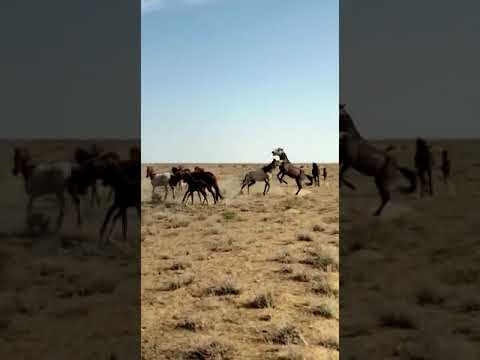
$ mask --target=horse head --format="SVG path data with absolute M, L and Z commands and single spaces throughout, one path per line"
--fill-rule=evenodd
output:
M 13 175 L 16 176 L 24 169 L 25 165 L 28 160 L 30 160 L 30 154 L 29 154 L 27 149 L 19 147 L 15 147 L 14 149 L 13 164 L 14 165 L 12 171 Z

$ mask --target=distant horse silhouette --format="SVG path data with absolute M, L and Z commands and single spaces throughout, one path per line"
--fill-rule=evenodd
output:
M 445 184 L 448 182 L 448 179 L 450 175 L 451 166 L 451 162 L 449 158 L 448 157 L 448 152 L 447 150 L 443 150 L 442 153 L 442 163 L 441 168 L 443 176 L 443 180 Z
M 282 148 L 277 148 L 272 151 L 272 156 L 279 156 L 281 163 L 280 161 L 279 171 L 277 175 L 278 180 L 282 183 L 289 184 L 283 179 L 285 175 L 295 179 L 298 189 L 295 195 L 298 195 L 302 188 L 302 183 L 305 178 L 309 178 L 311 183 L 308 185 L 311 185 L 312 181 L 311 177 L 306 175 L 303 170 L 291 164 L 286 154 Z
M 320 171 L 318 166 L 315 162 L 313 163 L 312 164 L 312 174 L 313 180 L 315 184 L 315 186 L 320 186 Z
M 323 175 L 322 173 L 323 177 L 325 183 L 327 176 L 327 171 L 325 167 L 323 169 Z
M 420 178 L 421 184 L 421 195 L 423 196 L 426 191 L 433 197 L 432 171 L 434 165 L 434 161 L 432 153 L 428 144 L 424 139 L 418 138 L 416 141 L 415 168 L 416 168 L 418 177 Z M 426 174 L 428 177 L 428 187 L 425 176 Z
M 345 181 L 343 177 L 346 170 L 351 167 L 364 175 L 373 177 L 377 188 L 381 197 L 381 203 L 378 209 L 374 213 L 375 216 L 379 216 L 391 197 L 390 195 L 392 183 L 401 175 L 410 181 L 410 187 L 403 187 L 398 190 L 404 193 L 411 193 L 415 191 L 416 187 L 416 177 L 413 171 L 404 167 L 398 166 L 396 159 L 387 151 L 376 148 L 366 140 L 361 137 L 354 124 L 352 119 L 345 109 L 345 105 L 343 103 L 340 107 L 340 159 L 342 166 L 340 172 L 340 182 L 344 182 L 348 186 L 355 188 L 353 185 Z

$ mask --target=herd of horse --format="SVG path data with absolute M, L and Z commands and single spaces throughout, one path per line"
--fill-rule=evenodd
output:
M 107 243 L 118 219 L 122 217 L 123 233 L 123 239 L 126 240 L 127 222 L 126 212 L 128 208 L 135 207 L 140 218 L 140 183 L 139 174 L 141 170 L 141 159 L 139 146 L 131 147 L 128 159 L 122 159 L 116 152 L 105 152 L 95 145 L 90 150 L 77 148 L 74 153 L 73 160 L 59 161 L 35 161 L 28 150 L 22 147 L 16 147 L 14 151 L 12 172 L 14 176 L 20 175 L 24 178 L 25 190 L 28 197 L 26 221 L 29 225 L 34 215 L 33 208 L 35 200 L 46 195 L 56 195 L 59 210 L 55 230 L 58 231 L 62 226 L 65 210 L 65 194 L 68 193 L 72 199 L 75 206 L 78 226 L 82 226 L 82 219 L 80 205 L 80 200 L 90 188 L 91 200 L 91 206 L 98 205 L 100 201 L 97 189 L 97 182 L 101 182 L 106 187 L 111 189 L 107 200 L 111 202 L 100 229 L 100 236 L 101 244 Z M 111 224 L 109 231 L 105 237 L 105 232 L 109 223 Z
M 27 225 L 34 215 L 33 206 L 36 199 L 45 195 L 56 195 L 59 211 L 56 223 L 56 231 L 62 227 L 65 210 L 65 194 L 69 193 L 76 210 L 77 225 L 81 227 L 82 221 L 80 199 L 86 195 L 90 188 L 90 206 L 100 205 L 97 182 L 101 182 L 105 187 L 111 188 L 107 200 L 111 202 L 100 229 L 101 242 L 107 243 L 118 219 L 122 219 L 123 238 L 126 239 L 127 221 L 126 210 L 131 207 L 135 207 L 140 218 L 141 190 L 139 174 L 141 167 L 140 149 L 136 146 L 131 148 L 128 159 L 122 159 L 116 152 L 105 152 L 94 144 L 91 149 L 76 148 L 72 160 L 42 162 L 34 161 L 27 148 L 17 147 L 14 150 L 12 173 L 23 177 L 28 198 L 27 207 Z M 399 177 L 405 178 L 409 184 L 398 189 L 409 195 L 417 190 L 417 176 L 420 180 L 422 197 L 426 192 L 433 197 L 432 170 L 434 166 L 434 158 L 430 147 L 424 139 L 417 138 L 414 162 L 415 171 L 399 165 L 392 151 L 393 147 L 381 149 L 362 137 L 349 113 L 345 110 L 345 104 L 340 104 L 339 120 L 340 130 L 340 144 L 339 149 L 340 161 L 339 184 L 355 190 L 355 186 L 345 178 L 345 173 L 351 167 L 362 174 L 373 178 L 381 198 L 380 205 L 373 214 L 378 217 L 391 198 L 392 187 Z M 174 167 L 167 173 L 156 173 L 152 166 L 147 166 L 146 175 L 151 180 L 153 196 L 157 187 L 165 188 L 164 201 L 170 189 L 175 200 L 175 191 L 187 187 L 181 203 L 190 198 L 194 203 L 194 193 L 197 193 L 202 204 L 208 204 L 207 192 L 211 194 L 215 203 L 223 199 L 216 175 L 199 167 L 191 170 L 182 166 Z M 259 182 L 264 182 L 263 196 L 268 193 L 274 170 L 278 168 L 277 179 L 282 184 L 288 184 L 284 177 L 292 178 L 297 186 L 296 196 L 305 185 L 320 186 L 320 168 L 313 162 L 311 175 L 306 173 L 303 168 L 291 163 L 283 148 L 277 148 L 272 151 L 273 160 L 269 164 L 245 174 L 240 187 L 241 194 L 246 186 L 250 193 L 250 187 Z M 443 150 L 441 167 L 444 182 L 448 181 L 451 165 L 447 150 Z M 326 168 L 323 168 L 323 179 L 327 177 Z M 105 232 L 110 221 L 110 229 L 105 237 Z
M 435 164 L 431 148 L 423 138 L 416 139 L 416 150 L 414 160 L 415 171 L 399 165 L 396 159 L 392 154 L 393 146 L 384 149 L 380 149 L 361 136 L 354 123 L 352 118 L 345 108 L 345 104 L 340 104 L 339 120 L 340 132 L 340 146 L 339 150 L 340 160 L 339 185 L 345 185 L 353 190 L 357 189 L 353 184 L 345 179 L 345 173 L 349 168 L 353 168 L 362 174 L 373 178 L 381 198 L 381 204 L 373 214 L 379 217 L 386 204 L 390 201 L 392 187 L 399 177 L 407 178 L 410 186 L 398 188 L 403 193 L 410 194 L 415 192 L 417 188 L 417 175 L 420 180 L 422 197 L 426 192 L 433 197 L 433 190 L 432 171 Z M 447 183 L 450 174 L 451 164 L 447 150 L 442 150 L 442 163 L 441 167 L 444 182 Z
M 215 204 L 222 197 L 218 183 L 218 178 L 211 172 L 198 167 L 191 170 L 182 166 L 172 167 L 171 172 L 157 173 L 152 166 L 147 166 L 146 173 L 146 177 L 150 178 L 152 186 L 152 197 L 156 196 L 155 189 L 158 187 L 164 187 L 164 201 L 166 200 L 170 189 L 173 199 L 175 199 L 175 192 L 182 189 L 186 184 L 187 188 L 183 197 L 182 202 L 183 204 L 189 197 L 194 204 L 194 193 L 197 193 L 200 201 L 204 204 L 208 204 L 207 191 L 212 195 Z M 265 196 L 270 190 L 270 182 L 273 175 L 273 171 L 278 168 L 277 178 L 280 183 L 289 184 L 284 178 L 286 176 L 295 180 L 297 187 L 296 196 L 302 190 L 305 180 L 309 180 L 308 186 L 320 186 L 320 167 L 315 163 L 312 164 L 312 175 L 306 174 L 303 168 L 296 166 L 290 162 L 286 153 L 282 148 L 277 148 L 272 151 L 273 157 L 278 156 L 279 159 L 274 158 L 270 163 L 256 170 L 251 171 L 245 174 L 241 183 L 240 194 L 246 186 L 248 194 L 251 186 L 258 182 L 265 182 L 263 194 Z M 323 168 L 322 176 L 325 182 L 327 175 L 326 168 Z

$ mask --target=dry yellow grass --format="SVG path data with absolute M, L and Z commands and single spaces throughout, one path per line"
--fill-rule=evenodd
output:
M 105 198 L 101 208 L 91 209 L 87 200 L 82 203 L 82 212 L 85 222 L 81 230 L 76 227 L 72 203 L 68 200 L 64 226 L 60 233 L 33 237 L 26 234 L 24 223 L 27 199 L 24 190 L 23 179 L 14 177 L 11 172 L 12 167 L 13 143 L 1 142 L 0 147 L 0 177 L 2 202 L 0 221 L 0 359 L 109 359 L 112 354 L 120 358 L 136 358 L 139 353 L 138 333 L 139 319 L 139 251 L 124 251 L 118 245 L 103 251 L 96 250 L 99 227 L 105 215 L 107 204 Z M 76 145 L 88 146 L 88 143 L 68 141 L 16 142 L 28 147 L 37 159 L 71 159 Z M 115 142 L 104 142 L 105 149 L 117 151 L 124 157 L 128 156 L 129 143 Z M 57 209 L 54 203 L 39 200 L 34 208 L 55 217 Z M 132 210 L 129 236 L 135 240 L 139 238 L 139 222 L 136 213 Z M 121 238 L 119 230 L 114 237 L 117 241 Z
M 388 204 L 380 218 L 370 217 L 379 202 L 373 180 L 359 175 L 353 171 L 348 171 L 346 177 L 357 186 L 357 191 L 341 189 L 341 242 L 342 280 L 341 315 L 342 357 L 360 359 L 480 359 L 479 297 L 478 290 L 480 283 L 478 241 L 478 179 L 480 175 L 478 157 L 479 141 L 432 141 L 436 159 L 434 185 L 435 197 L 420 199 L 418 194 L 406 196 L 394 192 L 392 202 Z M 414 141 L 378 142 L 381 147 L 391 144 L 396 146 L 395 153 L 402 165 L 413 167 Z M 452 176 L 450 185 L 441 183 L 440 160 L 439 153 L 444 146 L 449 150 L 452 161 Z
M 248 170 L 257 169 L 260 165 L 199 165 L 218 175 L 220 187 L 227 199 L 216 205 L 202 206 L 195 195 L 195 204 L 180 205 L 180 200 L 152 201 L 150 180 L 145 178 L 145 165 L 142 170 L 142 351 L 145 359 L 179 359 L 183 358 L 216 359 L 338 359 L 338 330 L 339 326 L 338 295 L 339 284 L 338 257 L 339 236 L 338 165 L 328 165 L 329 179 L 318 188 L 306 187 L 298 197 L 293 196 L 297 188 L 291 178 L 288 185 L 281 185 L 273 178 L 270 193 L 263 197 L 263 184 L 254 184 L 249 195 L 239 195 L 241 179 Z M 153 165 L 160 172 L 169 171 L 171 165 Z

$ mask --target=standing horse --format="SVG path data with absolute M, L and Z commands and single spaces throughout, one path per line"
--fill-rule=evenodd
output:
M 448 182 L 448 179 L 450 175 L 451 166 L 451 162 L 449 158 L 448 157 L 448 152 L 447 150 L 443 150 L 442 153 L 442 163 L 441 168 L 443 176 L 443 180 L 445 184 Z
M 94 144 L 91 148 L 91 150 L 86 150 L 81 148 L 77 148 L 74 153 L 74 158 L 77 164 L 82 165 L 86 164 L 86 163 L 95 159 L 112 159 L 116 161 L 120 161 L 120 157 L 116 152 L 111 152 L 103 153 L 101 148 Z M 100 204 L 100 199 L 98 194 L 96 180 L 90 185 L 91 193 L 90 203 L 92 207 L 96 203 L 98 207 Z M 110 193 L 109 198 L 112 197 Z
M 417 171 L 417 175 L 420 179 L 421 183 L 421 196 L 423 196 L 426 191 L 433 197 L 432 173 L 432 169 L 434 165 L 433 157 L 429 146 L 424 139 L 418 138 L 416 142 L 415 167 Z M 428 187 L 425 176 L 426 174 L 428 177 Z
M 146 178 L 150 178 L 152 186 L 152 200 L 155 193 L 155 188 L 160 186 L 164 187 L 164 202 L 168 195 L 168 188 L 170 187 L 172 194 L 173 199 L 175 199 L 175 188 L 173 185 L 172 177 L 173 179 L 173 174 L 169 173 L 156 173 L 151 166 L 147 166 L 146 173 Z
M 320 186 L 320 171 L 318 166 L 315 162 L 313 163 L 312 164 L 312 175 L 315 185 L 316 186 Z
M 139 218 L 141 217 L 140 200 L 141 189 L 139 176 L 141 165 L 140 161 L 134 160 L 125 160 L 120 162 L 110 161 L 104 165 L 101 178 L 105 184 L 112 187 L 114 192 L 114 198 L 113 203 L 107 212 L 105 219 L 100 230 L 100 242 L 104 237 L 105 231 L 111 217 L 117 209 L 116 215 L 112 218 L 110 230 L 105 239 L 106 244 L 114 228 L 116 222 L 121 216 L 122 220 L 123 240 L 126 241 L 127 223 L 127 216 L 126 212 L 128 208 L 135 207 Z
M 248 185 L 247 191 L 249 192 L 250 187 L 258 181 L 264 181 L 265 185 L 263 193 L 264 197 L 270 188 L 270 181 L 272 174 L 273 170 L 277 167 L 279 162 L 276 158 L 271 163 L 255 171 L 251 171 L 246 174 L 243 180 L 240 192 L 243 193 L 244 187 Z
M 63 221 L 65 209 L 65 192 L 68 191 L 75 204 L 77 215 L 77 224 L 81 225 L 82 222 L 80 212 L 80 200 L 76 193 L 70 185 L 70 178 L 75 165 L 70 162 L 34 162 L 26 148 L 15 148 L 13 159 L 14 164 L 12 172 L 14 176 L 20 174 L 24 177 L 26 194 L 29 196 L 27 207 L 27 223 L 29 222 L 32 215 L 34 201 L 38 198 L 45 195 L 55 195 L 59 206 L 59 213 L 57 219 L 57 231 L 61 228 Z
M 364 175 L 373 177 L 377 188 L 381 197 L 381 203 L 378 209 L 373 214 L 378 217 L 390 199 L 391 187 L 393 183 L 400 175 L 408 180 L 411 186 L 407 187 L 401 187 L 399 190 L 404 193 L 413 193 L 416 189 L 416 177 L 414 172 L 404 167 L 400 167 L 397 163 L 396 159 L 387 151 L 379 149 L 366 140 L 361 137 L 354 124 L 350 116 L 345 109 L 345 105 L 340 105 L 340 128 L 345 130 L 340 132 L 340 161 L 342 165 L 340 171 L 339 177 L 341 182 L 354 189 L 356 188 L 342 177 L 346 170 L 351 167 Z
M 302 188 L 302 182 L 306 176 L 303 170 L 291 164 L 286 154 L 282 148 L 277 148 L 272 151 L 272 156 L 279 156 L 281 162 L 279 167 L 279 171 L 277 175 L 278 180 L 282 183 L 289 184 L 283 179 L 285 175 L 295 179 L 298 189 L 295 195 L 298 195 Z

